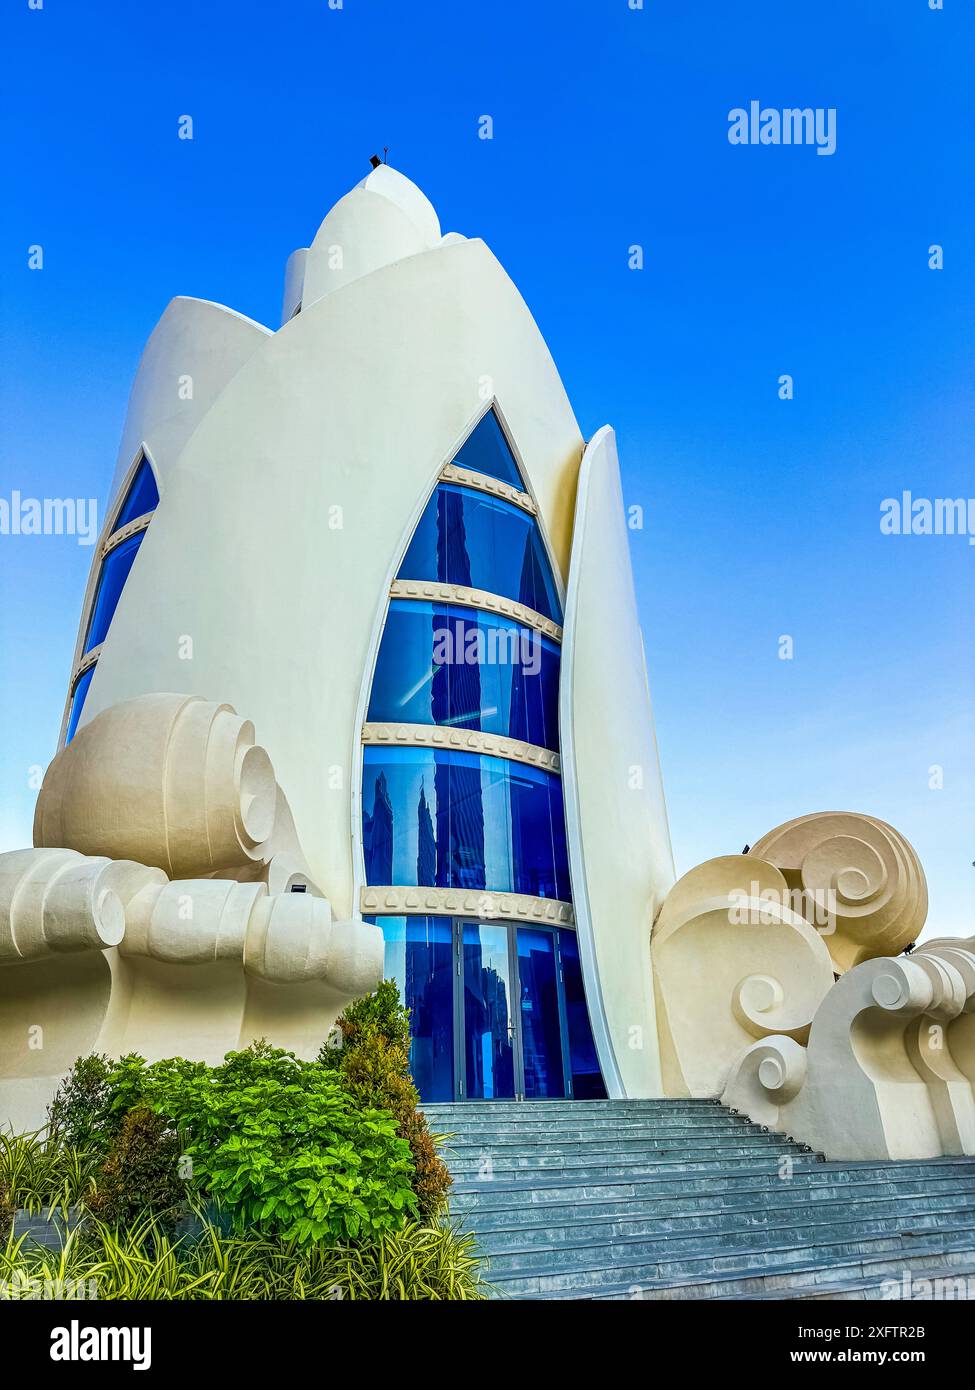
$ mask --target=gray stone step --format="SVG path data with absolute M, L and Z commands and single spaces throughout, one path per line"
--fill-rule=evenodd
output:
M 591 1221 L 654 1219 L 662 1221 L 710 1215 L 740 1215 L 746 1220 L 749 1212 L 774 1212 L 794 1208 L 831 1210 L 851 1203 L 850 1185 L 796 1186 L 795 1182 L 763 1187 L 754 1184 L 732 1183 L 723 1191 L 681 1192 L 668 1197 L 658 1195 L 659 1181 L 650 1180 L 640 1185 L 624 1185 L 624 1195 L 587 1197 L 576 1192 L 569 1201 L 524 1200 L 537 1195 L 518 1188 L 500 1193 L 451 1192 L 451 1209 L 460 1221 L 475 1224 L 479 1232 Z M 916 1177 L 900 1180 L 864 1182 L 857 1187 L 854 1199 L 857 1205 L 932 1203 L 932 1209 L 952 1209 L 973 1200 L 973 1184 L 960 1187 L 953 1178 L 937 1180 Z
M 948 1212 L 958 1221 L 975 1221 L 975 1196 L 972 1192 L 937 1198 L 914 1196 L 904 1199 L 874 1199 L 851 1205 L 847 1203 L 801 1203 L 778 1207 L 760 1206 L 721 1212 L 681 1213 L 665 1217 L 620 1213 L 611 1217 L 569 1216 L 559 1224 L 477 1225 L 480 1251 L 491 1256 L 521 1249 L 567 1246 L 576 1241 L 606 1243 L 644 1236 L 664 1239 L 681 1238 L 731 1249 L 740 1236 L 743 1243 L 759 1232 L 764 1240 L 776 1233 L 797 1243 L 813 1228 L 829 1225 L 848 1227 L 856 1234 L 866 1233 L 869 1226 L 898 1232 L 932 1227 L 939 1230 Z
M 905 1271 L 914 1279 L 964 1279 L 973 1281 L 967 1299 L 975 1289 L 975 1249 L 947 1251 L 936 1247 L 891 1260 L 889 1254 L 865 1255 L 850 1264 L 782 1267 L 768 1274 L 745 1274 L 730 1272 L 707 1280 L 643 1285 L 623 1282 L 605 1285 L 590 1294 L 575 1292 L 545 1294 L 547 1298 L 592 1298 L 612 1300 L 750 1300 L 815 1299 L 819 1297 L 834 1298 L 848 1291 L 874 1301 L 885 1298 L 892 1290 L 882 1288 L 885 1283 L 903 1288 Z M 510 1291 L 501 1296 L 516 1298 L 540 1296 Z
M 782 1135 L 773 1134 L 709 1100 L 479 1103 L 425 1108 L 433 1130 L 452 1134 L 443 1151 L 454 1178 L 450 1208 L 456 1224 L 473 1232 L 488 1263 L 486 1275 L 499 1297 L 620 1299 L 635 1296 L 651 1298 L 858 1298 L 872 1296 L 891 1271 L 975 1271 L 975 1157 L 909 1162 L 828 1163 Z
M 800 1248 L 756 1243 L 729 1253 L 690 1253 L 670 1259 L 646 1258 L 634 1242 L 602 1247 L 599 1264 L 585 1263 L 566 1265 L 564 1261 L 505 1267 L 502 1259 L 490 1261 L 486 1278 L 503 1292 L 518 1293 L 534 1292 L 539 1296 L 623 1287 L 654 1289 L 713 1283 L 718 1276 L 771 1279 L 778 1276 L 850 1269 L 865 1259 L 878 1260 L 901 1273 L 913 1256 L 941 1255 L 946 1268 L 951 1265 L 951 1253 L 962 1252 L 968 1260 L 975 1260 L 975 1226 L 947 1232 L 926 1232 L 914 1237 L 879 1234 L 857 1240 L 812 1242 Z
M 442 1148 L 443 1155 L 455 1162 L 460 1170 L 466 1160 L 478 1165 L 485 1156 L 501 1166 L 530 1166 L 534 1161 L 546 1156 L 570 1158 L 621 1155 L 685 1155 L 692 1158 L 707 1155 L 762 1153 L 771 1149 L 781 1151 L 785 1147 L 781 1136 L 746 1131 L 711 1135 L 689 1135 L 682 1141 L 677 1135 L 612 1138 L 597 1130 L 591 1137 L 566 1140 L 559 1137 L 550 1137 L 527 1146 L 521 1141 L 500 1140 L 489 1144 L 446 1141 Z

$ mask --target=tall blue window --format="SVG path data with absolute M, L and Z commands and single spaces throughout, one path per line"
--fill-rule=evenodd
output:
M 561 619 L 561 606 L 536 519 L 519 507 L 479 491 L 447 483 L 438 484 L 417 526 L 400 570 L 399 578 L 438 582 L 480 589 L 521 603 L 558 623 Z
M 378 917 L 386 940 L 386 975 L 396 977 L 411 1016 L 413 1072 L 423 1100 L 541 1098 L 602 1094 L 573 932 L 552 927 L 419 915 Z M 558 773 L 512 757 L 432 746 L 428 733 L 404 731 L 391 747 L 368 729 L 363 753 L 362 834 L 367 885 L 479 890 L 571 902 L 562 784 Z M 445 727 L 507 737 L 551 751 L 559 749 L 558 709 L 560 646 L 531 624 L 516 622 L 484 607 L 394 597 L 389 606 L 367 707 L 366 723 Z M 558 592 L 537 521 L 529 511 L 480 489 L 472 478 L 468 485 L 440 481 L 424 510 L 399 570 L 398 578 L 461 586 L 517 602 L 558 624 L 563 620 Z M 453 459 L 458 466 L 526 489 L 497 415 L 491 410 Z
M 133 521 L 152 514 L 158 504 L 159 494 L 153 470 L 147 458 L 143 455 L 116 516 L 108 550 L 101 564 L 81 654 L 86 655 L 104 642 L 126 581 L 146 532 L 145 526 L 115 545 L 111 544 L 112 538 Z M 76 731 L 97 661 L 77 679 L 73 687 L 65 743 L 69 742 Z
M 553 750 L 558 750 L 558 719 L 559 645 L 534 630 L 499 615 L 454 605 L 395 600 L 391 603 L 377 660 L 367 717 L 369 721 L 449 726 L 507 736 Z

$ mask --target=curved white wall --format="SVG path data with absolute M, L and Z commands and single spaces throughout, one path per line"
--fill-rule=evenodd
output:
M 653 993 L 650 941 L 651 924 L 675 876 L 638 616 L 614 431 L 604 426 L 587 445 L 580 471 L 563 638 L 560 720 L 571 873 L 581 961 L 594 1037 L 609 1094 L 641 1097 L 663 1095 Z
M 147 444 L 161 477 L 165 475 L 197 425 L 238 370 L 271 335 L 270 330 L 218 303 L 181 296 L 171 300 L 146 343 L 132 388 L 110 496 L 114 497 L 142 442 Z

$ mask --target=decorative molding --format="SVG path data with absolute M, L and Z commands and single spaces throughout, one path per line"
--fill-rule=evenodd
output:
M 76 667 L 69 683 L 69 700 L 73 695 L 76 685 L 81 676 L 91 667 L 95 665 L 102 651 L 103 642 L 94 647 L 84 655 Z
M 534 610 L 513 600 L 489 592 L 463 586 L 430 581 L 395 579 L 390 588 L 390 597 L 452 603 L 503 615 L 523 625 L 530 626 L 557 643 L 562 641 L 562 626 Z
M 470 916 L 482 920 L 512 920 L 551 925 L 574 927 L 575 921 L 572 905 L 563 901 L 513 893 L 502 893 L 479 889 L 473 890 L 407 886 L 363 886 L 360 891 L 360 912 L 369 915 L 429 915 Z
M 148 528 L 155 512 L 149 512 L 138 517 L 129 522 L 124 526 L 113 532 L 103 543 L 99 558 L 103 559 L 118 546 L 133 535 Z
M 491 476 L 450 463 L 445 466 L 440 475 L 441 480 L 463 486 L 489 494 L 516 506 L 533 516 L 537 514 L 536 504 L 528 493 Z
M 362 743 L 369 745 L 391 745 L 442 748 L 487 755 L 521 762 L 555 774 L 560 774 L 561 764 L 559 754 L 551 750 L 505 736 L 453 727 L 406 723 L 365 723 L 362 728 Z

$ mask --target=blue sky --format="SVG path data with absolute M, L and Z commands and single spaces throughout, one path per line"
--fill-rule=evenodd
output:
M 975 797 L 973 595 L 974 550 L 963 536 L 881 536 L 880 501 L 905 489 L 925 498 L 971 496 L 973 252 L 971 69 L 975 20 L 965 0 L 859 0 L 700 0 L 669 0 L 467 4 L 307 0 L 211 0 L 205 5 L 8 0 L 2 19 L 5 196 L 0 227 L 0 495 L 106 497 L 133 374 L 146 336 L 174 293 L 213 298 L 276 327 L 286 255 L 309 241 L 329 206 L 365 174 L 377 148 L 427 192 L 447 229 L 484 237 L 519 286 L 549 343 L 586 437 L 607 421 L 618 431 L 627 501 L 645 509 L 632 545 L 675 850 L 681 872 L 714 853 L 736 852 L 784 819 L 818 809 L 861 809 L 895 823 L 917 846 L 930 878 L 930 933 L 973 931 Z M 90 552 L 69 537 L 0 537 L 0 849 L 30 843 L 32 772 L 53 756 Z M 836 108 L 837 150 L 728 144 L 728 111 L 749 104 Z M 27 269 L 27 247 L 44 246 L 44 270 Z M 944 270 L 928 269 L 928 246 L 944 246 Z M 194 117 L 194 141 L 176 139 L 182 114 Z M 778 399 L 781 374 L 794 377 L 794 400 Z M 631 245 L 644 246 L 644 270 L 628 269 Z M 478 139 L 478 117 L 492 115 L 494 139 Z M 793 660 L 778 658 L 783 634 L 794 639 Z

